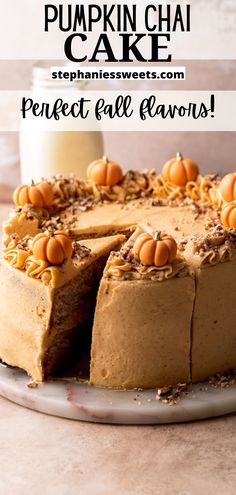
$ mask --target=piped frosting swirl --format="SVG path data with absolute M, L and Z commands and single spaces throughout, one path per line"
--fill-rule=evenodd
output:
M 186 264 L 183 259 L 177 259 L 171 264 L 166 265 L 161 267 L 151 266 L 145 266 L 137 262 L 134 258 L 129 260 L 125 260 L 120 257 L 117 253 L 112 253 L 109 259 L 104 273 L 106 277 L 115 280 L 150 280 L 160 282 L 176 277 L 183 277 L 189 274 L 188 266 Z
M 203 268 L 207 266 L 225 262 L 233 259 L 236 255 L 236 229 L 224 229 L 220 224 L 209 230 L 206 235 L 199 235 L 188 239 L 185 245 L 183 254 L 187 261 L 197 268 Z

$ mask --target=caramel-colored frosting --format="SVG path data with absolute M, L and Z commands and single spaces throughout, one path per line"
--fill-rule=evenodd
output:
M 21 239 L 28 235 L 32 237 L 38 234 L 41 230 L 39 225 L 46 219 L 44 218 L 49 218 L 49 214 L 46 210 L 42 209 L 35 208 L 31 205 L 25 205 L 24 207 L 20 207 L 14 208 L 9 218 L 3 224 L 3 244 L 6 248 L 11 241 L 12 235 L 17 234 Z
M 117 246 L 119 246 L 126 240 L 124 235 L 119 234 L 117 235 L 94 239 L 89 239 L 79 242 L 77 241 L 73 242 L 73 257 L 65 260 L 61 266 L 52 266 L 48 261 L 36 259 L 32 252 L 32 245 L 33 239 L 28 236 L 25 239 L 21 240 L 16 236 L 10 243 L 8 247 L 3 250 L 3 254 L 4 260 L 8 262 L 12 267 L 24 271 L 27 276 L 38 280 L 51 288 L 57 288 L 68 282 L 75 277 L 97 259 L 108 253 Z
M 36 258 L 32 255 L 26 259 L 25 265 L 26 275 L 33 278 L 40 279 L 44 284 L 49 286 L 53 288 L 57 287 L 59 278 L 59 270 L 56 266 L 52 266 L 46 261 L 34 259 Z
M 187 241 L 183 253 L 186 260 L 191 264 L 197 268 L 203 268 L 210 265 L 216 265 L 216 264 L 231 260 L 236 256 L 236 229 L 224 229 L 221 224 L 209 230 L 205 237 L 204 235 L 194 236 Z
M 87 181 L 81 180 L 73 175 L 68 177 L 64 177 L 60 175 L 52 178 L 51 182 L 52 182 L 53 193 L 54 197 L 54 203 L 56 206 L 60 206 L 64 203 L 71 199 L 74 199 L 83 197 L 84 198 L 88 196 Z
M 52 178 L 51 182 L 54 200 L 49 209 L 35 208 L 31 205 L 15 208 L 9 219 L 4 224 L 4 231 L 3 242 L 8 251 L 4 251 L 4 259 L 14 267 L 25 270 L 27 275 L 38 279 L 51 286 L 58 286 L 62 270 L 34 258 L 31 251 L 31 245 L 21 245 L 27 235 L 31 240 L 31 244 L 36 235 L 45 231 L 65 230 L 74 239 L 85 237 L 94 237 L 128 228 L 132 229 L 143 220 L 155 227 L 157 222 L 166 224 L 174 229 L 172 211 L 166 212 L 158 211 L 159 206 L 172 210 L 172 206 L 182 207 L 183 223 L 176 225 L 176 234 L 178 242 L 190 232 L 204 231 L 203 221 L 207 213 L 221 208 L 222 202 L 218 192 L 219 181 L 217 177 L 211 176 L 198 176 L 196 182 L 189 182 L 183 187 L 173 185 L 154 171 L 127 171 L 120 183 L 114 186 L 98 186 L 91 180 L 81 180 L 73 176 L 66 177 L 58 176 Z M 171 265 L 163 267 L 146 267 L 134 261 L 115 256 L 111 258 L 108 264 L 107 275 L 114 277 L 151 279 L 159 281 L 186 274 L 187 269 L 182 258 Z M 221 255 L 206 253 L 201 258 L 201 266 L 207 264 L 209 259 L 213 263 L 226 257 L 228 252 L 228 245 L 221 249 Z M 192 248 L 188 244 L 188 252 L 196 257 L 196 245 L 200 241 L 198 235 Z M 192 217 L 195 221 L 199 216 L 199 223 L 190 231 L 190 225 Z M 76 263 L 75 259 L 71 264 L 74 271 Z M 188 232 L 181 231 L 183 224 Z
M 25 241 L 19 241 L 18 237 L 11 239 L 11 240 L 7 248 L 3 249 L 3 256 L 4 260 L 8 262 L 12 267 L 17 269 L 24 270 L 29 277 L 40 279 L 44 284 L 52 287 L 56 287 L 58 282 L 59 274 L 58 268 L 50 266 L 47 262 L 40 260 L 36 260 L 32 254 L 30 247 L 29 247 L 33 240 L 28 236 Z
M 175 185 L 170 182 L 166 181 L 161 175 L 153 175 L 150 179 L 151 184 L 150 184 L 153 190 L 153 195 L 157 197 L 172 200 L 180 200 L 184 198 L 189 198 L 195 201 L 201 201 L 206 204 L 211 204 L 217 206 L 219 201 L 217 193 L 219 184 L 219 180 L 213 176 L 208 175 L 204 177 L 199 175 L 196 182 L 191 181 L 186 184 L 186 186 L 179 186 Z
M 3 256 L 4 258 L 12 267 L 20 269 L 24 269 L 25 267 L 25 263 L 27 259 L 30 255 L 30 252 L 26 250 L 18 248 L 16 240 L 11 240 L 8 247 L 4 249 L 3 250 Z
M 152 207 L 165 205 L 174 206 L 182 206 L 186 204 L 209 207 L 215 207 L 220 208 L 222 201 L 218 194 L 218 179 L 212 176 L 203 177 L 199 176 L 196 182 L 188 182 L 185 188 L 176 186 L 164 180 L 162 176 L 150 171 L 143 172 L 129 171 L 118 185 L 112 187 L 108 186 L 98 186 L 91 180 L 81 180 L 73 176 L 67 177 L 58 176 L 51 179 L 54 201 L 49 210 L 38 208 L 28 205 L 14 209 L 10 217 L 3 225 L 4 234 L 3 239 L 4 246 L 8 246 L 12 234 L 17 233 L 21 239 L 27 234 L 33 237 L 41 231 L 50 230 L 63 230 L 72 228 L 77 223 L 78 215 L 89 210 L 96 210 L 97 205 L 103 206 L 106 202 L 119 205 L 120 209 L 128 207 L 132 200 L 142 202 L 144 207 Z
M 90 184 L 91 189 L 91 193 L 97 198 L 104 200 L 105 199 L 112 201 L 121 201 L 135 199 L 141 197 L 144 193 L 149 191 L 150 187 L 150 181 L 149 176 L 143 173 L 136 171 L 130 171 L 125 174 L 123 180 L 119 184 L 112 187 L 106 186 L 97 186 L 93 183 Z
M 174 277 L 183 277 L 188 275 L 189 273 L 188 267 L 183 259 L 178 258 L 171 264 L 166 265 L 161 267 L 151 266 L 145 266 L 138 262 L 134 257 L 128 260 L 126 260 L 121 257 L 116 253 L 111 253 L 104 273 L 105 277 L 115 280 L 149 280 L 161 282 L 170 279 Z
M 90 180 L 84 181 L 73 176 L 64 178 L 62 176 L 58 176 L 52 179 L 53 184 L 54 204 L 58 206 L 68 202 L 69 199 L 88 198 L 94 202 L 107 200 L 110 201 L 128 201 L 145 197 L 149 197 L 173 200 L 178 200 L 187 197 L 196 201 L 200 200 L 208 204 L 217 204 L 216 194 L 218 189 L 219 181 L 217 177 L 208 175 L 204 177 L 199 175 L 196 182 L 189 182 L 183 187 L 177 186 L 164 179 L 162 175 L 157 175 L 155 171 L 147 171 L 141 172 L 129 170 L 124 176 L 122 180 L 118 185 L 112 186 L 99 186 Z

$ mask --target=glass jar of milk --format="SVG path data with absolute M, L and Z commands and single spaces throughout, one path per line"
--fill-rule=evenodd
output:
M 35 119 L 33 125 L 26 119 L 21 122 L 20 137 L 20 158 L 21 178 L 22 182 L 27 183 L 32 179 L 38 181 L 43 177 L 48 177 L 59 174 L 68 175 L 72 173 L 81 178 L 85 178 L 88 165 L 94 160 L 103 156 L 103 141 L 102 132 L 98 131 L 74 131 L 68 130 L 54 131 L 43 131 L 39 121 L 39 128 L 37 128 L 37 119 Z M 70 95 L 72 91 L 75 96 L 75 100 L 81 98 L 81 92 L 84 96 L 84 83 L 77 83 L 52 81 L 50 78 L 50 68 L 40 67 L 35 67 L 33 70 L 32 99 L 39 94 L 42 96 L 44 91 L 48 94 L 55 92 L 59 94 L 62 90 L 64 94 L 68 91 Z

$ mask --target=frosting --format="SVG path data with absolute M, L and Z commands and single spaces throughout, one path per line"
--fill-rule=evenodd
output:
M 3 245 L 7 247 L 11 241 L 12 234 L 18 234 L 22 239 L 26 234 L 33 236 L 40 232 L 39 225 L 39 219 L 36 211 L 32 211 L 33 207 L 29 212 L 23 211 L 18 212 L 14 211 L 10 218 L 3 223 Z
M 183 187 L 177 186 L 168 181 L 167 181 L 160 175 L 157 176 L 153 174 L 151 178 L 151 186 L 153 190 L 153 196 L 158 197 L 166 199 L 174 200 L 183 198 L 185 195 L 185 187 Z
M 147 174 L 136 171 L 128 171 L 125 175 L 123 179 L 118 185 L 111 186 L 97 186 L 93 181 L 89 181 L 88 185 L 90 194 L 96 198 L 102 200 L 106 199 L 112 201 L 121 201 L 135 199 L 140 197 L 146 192 L 148 192 L 150 186 L 150 182 L 149 178 Z
M 52 183 L 53 193 L 55 198 L 54 200 L 54 204 L 59 206 L 62 203 L 66 202 L 72 198 L 74 199 L 80 197 L 86 197 L 88 194 L 86 185 L 86 181 L 81 180 L 76 177 L 72 175 L 68 177 L 64 177 L 60 175 L 52 178 Z
M 26 275 L 33 278 L 40 279 L 45 285 L 49 285 L 50 287 L 54 288 L 58 285 L 59 275 L 59 269 L 54 266 L 50 266 L 48 262 L 41 260 L 37 260 L 31 255 L 26 259 L 25 265 Z
M 3 249 L 3 257 L 12 267 L 20 269 L 24 269 L 26 259 L 30 256 L 30 252 L 28 248 L 28 236 L 25 243 L 19 244 L 19 240 L 17 234 L 15 237 L 11 238 L 9 243 L 7 247 Z
M 189 182 L 183 187 L 174 185 L 153 171 L 128 171 L 119 184 L 112 186 L 97 186 L 92 180 L 81 180 L 73 176 L 66 177 L 58 176 L 52 178 L 51 182 L 54 199 L 50 212 L 42 208 L 34 208 L 31 204 L 16 208 L 11 216 L 4 224 L 4 244 L 7 249 L 4 250 L 4 259 L 13 267 L 25 270 L 28 276 L 39 279 L 44 283 L 53 287 L 57 285 L 61 271 L 56 267 L 34 258 L 31 251 L 32 240 L 38 234 L 43 231 L 67 230 L 70 235 L 76 238 L 76 234 L 72 230 L 74 225 L 80 227 L 80 221 L 79 213 L 110 202 L 118 203 L 117 208 L 128 209 L 132 206 L 132 202 L 137 201 L 148 208 L 165 204 L 178 206 L 189 205 L 193 212 L 193 221 L 202 213 L 215 213 L 215 219 L 209 218 L 207 227 L 214 227 L 220 221 L 216 210 L 222 207 L 222 199 L 219 193 L 219 179 L 215 176 L 199 176 L 195 182 Z M 160 281 L 177 276 L 183 276 L 187 274 L 188 270 L 185 262 L 182 258 L 171 264 L 163 267 L 144 266 L 133 259 L 125 258 L 121 255 L 113 255 L 107 265 L 107 276 L 126 279 L 136 278 Z M 225 234 L 224 240 L 219 247 L 209 242 L 207 236 L 196 236 L 183 243 L 181 247 L 181 253 L 187 260 L 191 259 L 200 267 L 225 261 L 233 256 L 235 248 L 231 238 Z M 74 243 L 74 264 L 90 256 L 89 251 Z M 134 219 L 133 223 L 137 225 L 138 221 Z
M 121 182 L 114 186 L 97 186 L 92 180 L 81 180 L 72 175 L 68 177 L 56 176 L 51 179 L 54 200 L 49 212 L 42 208 L 34 208 L 31 204 L 16 208 L 11 216 L 4 224 L 3 244 L 7 246 L 13 233 L 18 233 L 22 239 L 27 233 L 33 237 L 42 230 L 52 230 L 70 229 L 77 220 L 78 213 L 93 209 L 95 205 L 110 202 L 126 203 L 128 205 L 131 200 L 150 201 L 152 206 L 167 204 L 171 206 L 181 206 L 189 201 L 200 202 L 208 207 L 213 206 L 220 209 L 223 203 L 221 196 L 218 191 L 219 179 L 214 176 L 198 176 L 196 182 L 189 182 L 183 187 L 177 186 L 167 181 L 160 175 L 153 171 L 129 171 L 124 176 Z M 68 218 L 63 218 L 63 214 L 66 210 Z
M 214 265 L 228 261 L 234 258 L 236 254 L 236 229 L 224 229 L 221 224 L 209 230 L 206 236 L 201 235 L 190 238 L 186 243 L 184 249 L 184 257 L 193 265 L 198 268 L 204 268 L 205 266 Z
M 30 254 L 29 252 L 16 248 L 14 249 L 10 249 L 4 254 L 4 258 L 12 267 L 20 269 L 24 269 L 25 267 L 25 263 Z
M 199 175 L 196 182 L 190 181 L 183 187 L 175 185 L 170 182 L 165 180 L 161 175 L 157 176 L 153 175 L 151 178 L 151 183 L 153 190 L 153 194 L 158 197 L 173 200 L 180 200 L 187 197 L 195 201 L 201 201 L 208 204 L 218 205 L 219 199 L 217 194 L 219 182 L 216 177 L 212 176 L 204 176 Z
M 186 264 L 183 259 L 177 259 L 171 264 L 162 267 L 150 266 L 144 266 L 137 262 L 134 258 L 129 260 L 122 259 L 117 253 L 112 253 L 109 259 L 104 273 L 105 277 L 110 278 L 114 280 L 133 280 L 138 279 L 145 280 L 149 280 L 161 282 L 170 279 L 174 277 L 183 277 L 189 274 L 188 266 Z
M 56 287 L 58 283 L 59 275 L 59 269 L 53 266 L 49 266 L 49 263 L 41 260 L 36 260 L 32 254 L 29 246 L 32 242 L 32 239 L 28 236 L 24 241 L 20 241 L 17 236 L 11 240 L 7 248 L 3 249 L 3 256 L 4 260 L 8 262 L 12 267 L 17 269 L 24 270 L 27 276 L 34 278 L 40 279 L 45 285 L 49 285 L 52 287 Z
M 16 235 L 12 240 L 8 247 L 4 249 L 4 257 L 5 261 L 15 268 L 23 270 L 27 276 L 40 280 L 43 284 L 54 288 L 58 288 L 77 276 L 99 257 L 105 255 L 125 240 L 125 236 L 121 235 L 112 236 L 96 239 L 88 239 L 81 242 L 75 241 L 72 243 L 73 247 L 73 252 L 72 257 L 67 258 L 62 265 L 58 266 L 52 265 L 47 261 L 40 260 L 36 259 L 32 253 L 32 247 L 33 239 L 28 236 L 21 241 Z

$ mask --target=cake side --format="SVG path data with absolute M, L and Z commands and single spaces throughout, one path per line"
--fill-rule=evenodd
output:
M 185 255 L 195 270 L 196 288 L 196 295 L 192 323 L 191 371 L 193 382 L 203 381 L 212 375 L 236 368 L 236 328 L 235 324 L 236 318 L 235 296 L 236 282 L 235 276 L 236 264 L 236 229 L 225 229 L 220 225 L 214 228 L 209 230 L 205 236 L 200 235 L 189 240 L 185 248 Z
M 91 383 L 100 386 L 123 388 L 139 387 L 144 388 L 175 384 L 179 382 L 201 381 L 216 373 L 221 373 L 236 367 L 236 340 L 234 300 L 236 253 L 236 229 L 224 229 L 221 224 L 211 225 L 205 234 L 192 235 L 178 245 L 178 257 L 171 264 L 161 267 L 154 266 L 153 254 L 147 267 L 135 254 L 135 240 L 140 237 L 140 227 L 118 253 L 110 254 L 99 290 L 94 320 L 91 361 Z M 148 250 L 152 249 L 152 235 L 147 235 Z M 181 366 L 188 366 L 188 376 Z
M 195 292 L 195 283 L 183 258 L 177 257 L 163 266 L 157 266 L 153 264 L 143 265 L 136 256 L 134 251 L 136 243 L 144 234 L 141 226 L 121 249 L 120 253 L 111 253 L 107 263 L 99 289 L 93 327 L 90 373 L 90 383 L 96 385 L 115 388 L 152 388 L 164 385 L 190 381 L 190 330 Z M 157 242 L 148 240 L 151 236 L 147 235 L 147 244 Z M 167 244 L 173 238 L 168 237 Z M 160 249 L 158 240 L 156 246 Z
M 223 373 L 228 370 L 236 368 L 236 308 L 235 304 L 236 282 L 235 274 L 236 266 L 236 260 L 197 271 L 196 286 L 196 299 L 193 322 L 192 337 L 192 382 L 202 381 L 217 373 Z
M 0 265 L 0 298 L 1 302 L 0 323 L 0 357 L 2 361 L 13 366 L 25 369 L 29 375 L 36 381 L 41 381 L 43 376 L 42 363 L 43 342 L 44 338 L 49 329 L 53 303 L 53 290 L 34 279 L 29 279 L 22 271 L 14 269 L 5 261 L 1 260 Z
M 192 316 L 194 296 L 195 295 L 194 282 L 191 277 L 170 279 L 162 283 L 155 281 L 140 280 L 136 281 L 118 281 L 103 279 L 99 290 L 93 329 L 90 376 L 90 383 L 96 385 L 115 388 L 153 388 L 164 385 L 190 381 L 190 334 L 189 330 Z

